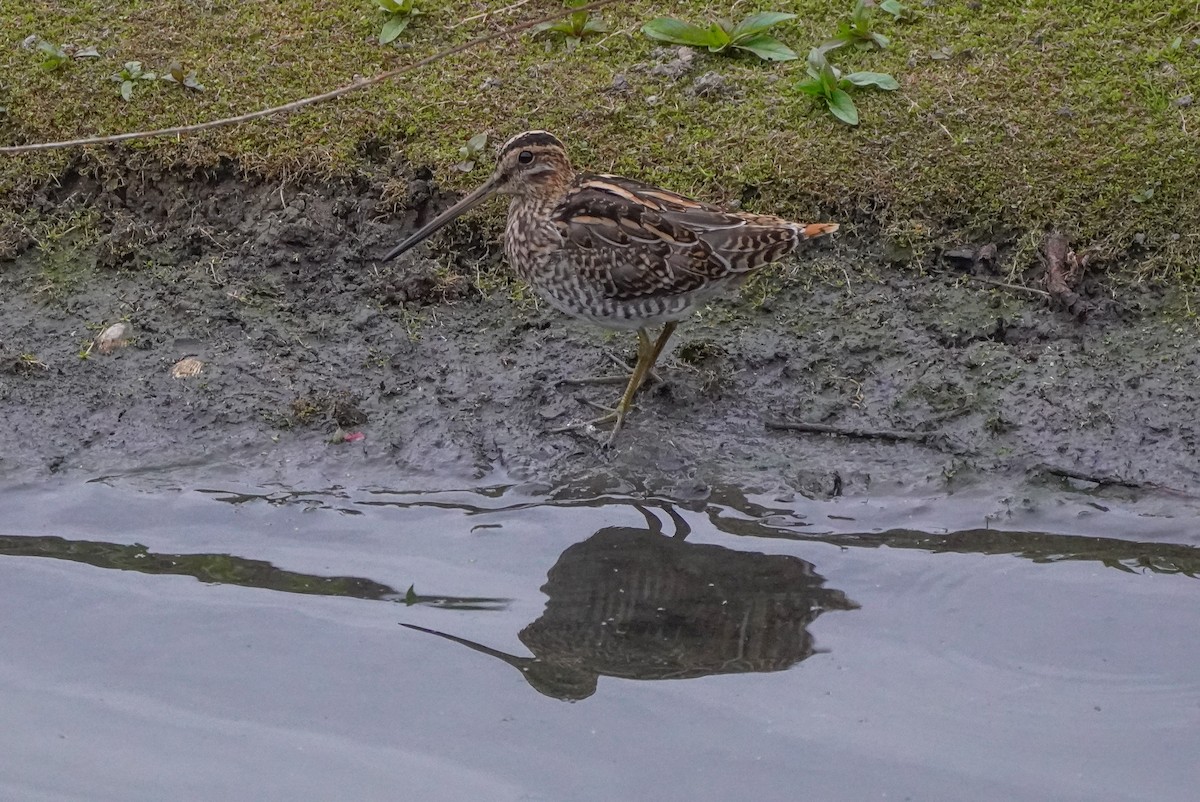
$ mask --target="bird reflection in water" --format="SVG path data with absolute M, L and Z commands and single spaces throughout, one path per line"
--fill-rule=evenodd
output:
M 812 564 L 793 556 L 739 551 L 716 545 L 687 543 L 690 528 L 673 508 L 664 509 L 675 525 L 675 536 L 664 535 L 660 520 L 644 507 L 649 528 L 607 527 L 566 549 L 548 573 L 542 592 L 548 597 L 543 614 L 518 634 L 534 657 L 515 656 L 446 633 L 406 624 L 409 628 L 443 637 L 499 659 L 519 669 L 532 687 L 544 695 L 573 702 L 594 695 L 600 675 L 641 680 L 682 679 L 718 674 L 782 671 L 817 652 L 808 627 L 825 610 L 853 610 L 859 607 L 839 590 L 827 588 Z

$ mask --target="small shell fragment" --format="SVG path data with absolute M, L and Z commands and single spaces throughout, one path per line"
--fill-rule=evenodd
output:
M 171 369 L 171 375 L 176 379 L 193 377 L 199 374 L 202 370 L 204 363 L 199 359 L 193 356 L 188 356 L 178 361 Z
M 128 346 L 133 336 L 133 327 L 127 322 L 121 322 L 112 325 L 105 329 L 96 339 L 97 350 L 102 354 L 109 354 L 114 351 Z

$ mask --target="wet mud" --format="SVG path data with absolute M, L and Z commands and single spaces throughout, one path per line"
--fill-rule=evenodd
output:
M 953 490 L 966 485 L 1063 484 L 1081 491 L 1156 491 L 1183 498 L 1199 495 L 1200 339 L 1168 290 L 1136 285 L 1083 287 L 1098 311 L 1081 321 L 1041 298 L 977 282 L 949 259 L 895 266 L 881 240 L 859 225 L 775 268 L 682 326 L 661 372 L 665 382 L 646 391 L 614 449 L 603 449 L 600 432 L 550 433 L 551 429 L 596 415 L 584 401 L 612 402 L 620 387 L 564 385 L 562 379 L 615 371 L 609 352 L 632 364 L 633 340 L 565 319 L 505 276 L 496 232 L 467 219 L 412 256 L 386 266 L 377 260 L 409 231 L 451 201 L 423 176 L 266 184 L 225 169 L 209 174 L 69 175 L 36 200 L 32 213 L 75 223 L 23 237 L 0 260 L 0 471 L 11 476 L 120 473 L 144 468 L 222 462 L 262 477 L 306 471 L 329 477 L 354 476 L 360 484 L 413 473 L 478 479 L 499 474 L 528 482 L 586 481 L 589 487 L 703 498 L 718 484 L 816 497 Z M 128 339 L 102 354 L 96 338 L 119 321 L 129 323 Z M 855 431 L 853 436 L 793 431 L 795 420 Z M 185 356 L 200 360 L 200 372 L 175 368 Z M 1007 268 L 1002 242 L 996 276 Z

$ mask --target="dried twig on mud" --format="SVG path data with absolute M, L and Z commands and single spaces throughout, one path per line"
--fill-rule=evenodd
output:
M 1195 498 L 1192 494 L 1180 490 L 1155 483 L 1133 480 L 1114 475 L 1089 473 L 1078 469 L 1042 463 L 1036 466 L 1034 470 L 1055 476 L 1089 482 L 1102 486 L 1116 486 L 1140 490 L 1152 490 L 1190 498 Z
M 832 425 L 775 419 L 768 419 L 763 422 L 768 429 L 820 434 L 828 434 L 857 439 L 869 439 L 899 442 L 912 442 L 927 446 L 936 450 L 956 454 L 970 453 L 968 450 L 951 442 L 946 434 L 940 431 L 880 430 L 836 426 Z
M 1046 291 L 1035 288 L 1006 283 L 984 277 L 968 275 L 964 277 L 968 280 L 1007 290 L 1032 294 L 1045 298 L 1051 298 L 1050 294 Z
M 900 430 L 878 430 L 862 429 L 796 421 L 788 421 L 773 419 L 767 419 L 764 424 L 770 429 L 798 431 L 807 433 L 830 434 L 860 439 L 878 439 L 896 441 L 908 441 L 923 442 L 937 433 L 928 433 Z
M 442 50 L 416 62 L 384 72 L 370 78 L 361 78 L 326 93 L 298 100 L 282 105 L 237 116 L 184 126 L 64 141 L 0 147 L 0 154 L 14 154 L 81 146 L 107 144 L 124 141 L 164 136 L 175 136 L 249 121 L 277 114 L 292 112 L 306 106 L 335 99 L 343 95 L 389 80 L 477 46 L 525 31 L 539 24 L 556 21 L 576 12 L 592 10 L 614 2 L 614 0 L 596 0 L 577 8 L 569 7 L 547 16 L 518 24 Z
M 1073 288 L 1080 280 L 1089 260 L 1088 255 L 1080 256 L 1070 248 L 1067 238 L 1059 232 L 1053 232 L 1047 236 L 1043 246 L 1043 253 L 1046 270 L 1045 280 L 1047 289 L 1053 302 L 1082 322 L 1095 310 L 1095 306 L 1075 292 Z

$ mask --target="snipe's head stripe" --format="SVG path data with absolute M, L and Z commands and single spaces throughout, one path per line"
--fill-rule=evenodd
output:
M 537 130 L 521 133 L 511 138 L 501 149 L 501 155 L 516 150 L 520 150 L 538 146 L 557 148 L 565 151 L 564 145 L 558 138 L 546 131 Z

